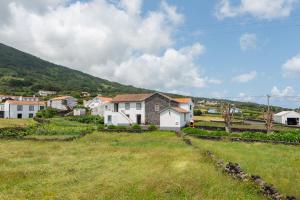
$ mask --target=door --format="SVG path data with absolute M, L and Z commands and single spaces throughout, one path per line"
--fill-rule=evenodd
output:
M 119 108 L 118 110 L 119 107 L 119 104 L 117 103 L 115 103 L 114 106 L 114 112 L 118 112 Z
M 22 114 L 18 114 L 17 117 L 17 118 L 21 119 L 22 118 Z
M 137 119 L 137 121 L 136 119 L 137 124 L 141 124 L 141 115 L 139 114 L 135 116 L 137 117 Z

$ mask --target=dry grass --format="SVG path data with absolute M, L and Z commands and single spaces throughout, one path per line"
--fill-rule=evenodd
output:
M 173 199 L 262 199 L 263 197 L 257 194 L 257 190 L 251 185 L 233 180 L 214 168 L 213 164 L 207 161 L 200 152 L 185 144 L 172 133 L 164 132 L 155 132 L 146 134 L 106 133 L 94 133 L 76 141 L 70 142 L 48 142 L 10 141 L 0 140 L 0 199 Z
M 279 145 L 256 143 L 239 143 L 219 141 L 209 141 L 197 139 L 193 139 L 194 143 L 204 150 L 209 150 L 216 154 L 218 157 L 222 158 L 226 161 L 231 161 L 240 163 L 242 167 L 248 172 L 252 174 L 259 175 L 268 182 L 273 184 L 283 193 L 287 195 L 295 195 L 300 199 L 300 147 L 298 146 Z
M 0 128 L 11 127 L 25 127 L 29 125 L 35 124 L 34 120 L 32 119 L 0 119 Z

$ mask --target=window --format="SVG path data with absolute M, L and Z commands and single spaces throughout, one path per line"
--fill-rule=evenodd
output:
M 40 106 L 40 110 L 44 110 L 46 108 L 44 106 Z
M 186 121 L 186 113 L 184 113 L 184 121 Z
M 160 107 L 157 103 L 155 106 L 155 112 L 159 112 L 160 111 Z
M 17 105 L 17 111 L 23 111 L 23 106 L 21 105 Z
M 128 110 L 130 109 L 130 103 L 125 103 L 125 109 Z
M 34 111 L 34 106 L 30 105 L 29 107 L 29 111 Z
M 31 112 L 29 115 L 29 118 L 33 118 L 33 114 Z
M 106 104 L 105 106 L 105 110 L 108 110 L 108 106 Z
M 112 116 L 110 115 L 109 114 L 107 119 L 108 123 L 111 123 L 112 121 Z
M 141 103 L 136 103 L 136 108 L 137 110 L 141 110 Z
M 190 111 L 192 111 L 192 105 L 190 105 Z
M 17 114 L 17 118 L 21 119 L 22 118 L 22 114 Z

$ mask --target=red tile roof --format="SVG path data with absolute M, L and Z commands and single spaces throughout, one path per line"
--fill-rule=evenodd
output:
M 101 96 L 97 96 L 98 100 L 99 99 L 103 102 L 111 102 L 112 100 L 112 98 L 108 97 Z
M 192 99 L 190 98 L 175 98 L 174 100 L 178 102 L 179 103 L 186 104 L 192 101 Z
M 38 105 L 45 106 L 46 104 L 46 102 L 42 101 L 21 101 L 9 100 L 5 102 L 10 104 L 17 105 Z

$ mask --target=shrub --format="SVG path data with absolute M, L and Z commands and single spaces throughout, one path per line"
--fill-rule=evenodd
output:
M 150 125 L 148 128 L 149 131 L 156 131 L 158 129 L 157 126 L 153 125 Z
M 86 115 L 82 115 L 84 116 L 71 116 L 64 118 L 70 121 L 76 121 L 81 123 L 92 124 L 104 124 L 104 118 L 100 116 Z
M 41 118 L 53 118 L 58 113 L 57 110 L 49 107 L 43 110 L 38 111 L 36 115 L 36 117 Z
M 102 124 L 101 124 L 97 126 L 97 130 L 104 130 L 105 128 L 106 127 Z
M 108 125 L 108 129 L 115 129 L 113 130 L 117 129 L 117 126 L 113 125 Z
M 134 124 L 131 128 L 134 130 L 141 130 L 141 126 L 138 124 Z
M 21 138 L 29 134 L 28 128 L 13 127 L 11 128 L 1 128 L 0 131 L 0 138 L 3 137 L 1 138 L 10 137 L 17 138 Z
M 193 114 L 194 112 L 194 116 L 201 116 L 203 114 L 201 110 L 194 110 Z

